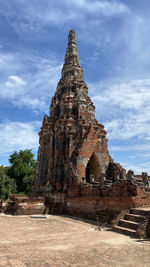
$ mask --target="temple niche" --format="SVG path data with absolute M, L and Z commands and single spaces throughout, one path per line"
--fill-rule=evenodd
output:
M 85 176 L 86 174 L 86 181 L 87 183 L 91 183 L 92 182 L 91 177 L 93 180 L 94 181 L 101 183 L 101 176 L 102 172 L 100 164 L 97 157 L 96 156 L 94 152 L 93 152 L 90 158 L 86 167 Z
M 76 42 L 76 35 L 74 30 L 70 30 L 68 38 L 68 46 L 66 50 L 65 60 L 61 74 L 62 74 L 57 86 L 55 94 L 51 101 L 49 117 L 45 114 L 41 130 L 39 134 L 40 140 L 40 144 L 38 152 L 37 169 L 34 183 L 33 190 L 37 192 L 44 192 L 50 189 L 53 191 L 64 191 L 73 184 L 88 183 L 94 183 L 101 184 L 110 163 L 113 165 L 113 161 L 109 154 L 107 146 L 106 132 L 103 125 L 98 123 L 98 122 L 95 118 L 95 108 L 88 94 L 88 88 L 83 78 L 83 71 L 80 64 Z M 119 168 L 122 169 L 121 165 Z

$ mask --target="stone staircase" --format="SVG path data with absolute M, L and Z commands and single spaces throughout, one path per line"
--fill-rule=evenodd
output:
M 117 232 L 139 238 L 144 238 L 148 237 L 150 229 L 150 208 L 148 209 L 140 208 L 142 209 L 136 208 L 131 208 L 129 212 L 120 214 L 116 219 L 113 224 L 113 230 Z

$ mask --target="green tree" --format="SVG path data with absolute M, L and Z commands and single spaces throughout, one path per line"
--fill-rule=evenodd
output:
M 16 181 L 17 189 L 17 193 L 28 193 L 31 189 L 33 181 L 35 174 L 35 170 L 36 162 L 35 162 L 33 153 L 29 150 L 28 149 L 26 150 L 21 150 L 18 152 L 15 151 L 12 155 L 10 155 L 9 161 L 11 165 L 9 169 L 8 167 L 8 175 Z
M 7 173 L 8 167 L 0 166 L 0 198 L 4 200 L 8 199 L 10 196 L 12 194 L 16 192 L 16 185 L 14 179 L 12 179 L 9 177 L 8 177 Z

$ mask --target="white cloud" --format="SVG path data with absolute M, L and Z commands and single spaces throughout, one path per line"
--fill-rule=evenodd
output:
M 52 57 L 49 59 L 35 56 L 27 55 L 21 55 L 18 53 L 16 54 L 0 54 L 0 58 L 2 58 L 4 63 L 3 62 L 3 67 L 0 68 L 1 75 L 0 88 L 1 86 L 0 94 L 0 98 L 9 101 L 13 104 L 18 107 L 25 107 L 30 108 L 34 110 L 40 110 L 44 111 L 48 110 L 49 103 L 52 96 L 53 95 L 61 75 L 62 63 L 58 61 Z M 11 65 L 11 68 L 8 67 Z
M 150 153 L 136 153 L 136 156 L 143 157 L 150 157 Z M 149 152 L 150 150 L 150 145 L 149 147 Z M 149 162 L 149 164 L 150 164 L 150 163 Z
M 11 87 L 21 86 L 26 85 L 26 82 L 20 77 L 15 75 L 10 75 L 8 78 L 7 82 L 6 80 L 6 86 Z
M 105 123 L 105 127 L 108 131 L 109 137 L 113 139 L 127 139 L 135 137 L 145 140 L 150 140 L 150 119 L 149 115 L 150 111 L 150 79 L 145 79 L 141 80 L 132 80 L 126 83 L 110 84 L 112 83 L 104 83 L 91 86 L 92 99 L 96 107 L 96 111 L 100 120 L 102 117 Z
M 138 154 L 137 151 L 142 151 L 143 153 L 141 155 L 145 154 L 145 157 L 150 155 L 149 154 L 148 152 L 150 151 L 150 145 L 149 143 L 145 143 L 143 142 L 142 144 L 138 143 L 137 144 L 123 145 L 111 145 L 111 151 L 129 151 L 133 152 L 134 150 L 135 154 L 133 155 L 137 155 Z
M 67 3 L 73 5 L 77 6 L 78 8 L 82 8 L 82 9 L 87 11 L 90 13 L 100 13 L 101 15 L 108 16 L 112 16 L 129 12 L 129 8 L 124 4 L 118 1 L 107 1 L 103 0 L 99 1 L 92 1 L 92 3 L 88 0 L 76 0 L 78 1 L 70 0 L 66 0 Z
M 37 149 L 38 147 L 38 131 L 41 124 L 42 123 L 37 121 L 24 123 L 18 122 L 8 122 L 10 121 L 0 124 L 0 148 L 1 146 L 0 153 L 2 155 L 7 154 L 14 151 L 14 150 L 27 149 Z
M 22 0 L 20 5 L 20 0 L 15 0 L 15 4 L 8 0 L 7 4 L 3 2 L 1 5 L 0 14 L 7 17 L 8 22 L 12 25 L 17 32 L 21 33 L 21 31 L 25 33 L 31 31 L 38 32 L 43 26 L 48 25 L 54 24 L 57 25 L 63 24 L 69 21 L 78 17 L 82 17 L 82 14 L 77 13 L 74 9 L 68 9 L 64 0 L 63 4 L 62 1 L 58 0 L 57 2 L 52 0 L 50 1 L 45 0 L 41 1 L 36 1 Z
M 120 163 L 126 170 L 133 169 L 136 174 L 140 174 L 142 172 L 148 172 L 150 175 L 150 152 L 149 154 L 150 148 L 150 143 L 143 142 L 133 142 L 130 140 L 129 139 L 126 143 L 122 142 L 121 145 L 114 145 L 114 144 L 109 146 L 111 155 L 113 154 L 113 158 L 117 158 L 117 160 L 116 161 Z
M 118 83 L 114 81 L 113 80 L 107 83 L 107 80 L 105 84 L 105 82 L 94 85 L 91 85 L 91 93 L 93 93 L 93 98 L 92 96 L 93 101 L 97 103 L 101 101 L 101 102 L 105 103 L 110 101 L 113 105 L 116 105 L 123 109 L 127 110 L 130 109 L 138 110 L 142 107 L 144 106 L 144 108 L 148 106 L 149 106 L 150 92 L 147 88 L 150 88 L 150 78 L 145 79 L 132 80 L 122 83 Z M 94 95 L 99 90 L 101 93 L 98 95 Z
M 22 97 L 24 96 L 22 94 L 21 98 L 22 99 L 18 98 L 13 100 L 12 101 L 13 104 L 19 108 L 25 107 L 28 108 L 32 109 L 34 112 L 38 112 L 40 109 L 40 111 L 42 110 L 43 111 L 48 110 L 48 103 L 46 102 L 46 98 L 45 100 L 41 100 L 39 95 L 39 98 L 32 97 L 32 92 L 30 95 Z M 50 96 L 49 99 L 47 100 L 50 100 Z M 21 100 L 19 102 L 19 99 Z
M 20 70 L 20 66 L 21 62 L 20 64 L 21 56 L 19 59 L 19 56 L 17 54 L 13 53 L 2 53 L 0 50 L 0 66 L 1 78 L 1 82 L 5 76 L 5 78 L 6 78 L 5 74 L 7 69 L 7 73 L 12 73 Z
M 144 117 L 144 114 L 139 114 L 139 113 L 132 115 L 128 113 L 124 113 L 124 117 L 113 120 L 109 122 L 106 122 L 105 125 L 106 131 L 107 129 L 109 133 L 109 137 L 113 139 L 127 139 L 135 137 L 139 139 L 139 140 L 143 139 L 144 140 L 149 140 L 150 138 L 150 119 Z
M 148 172 L 146 173 L 150 174 L 150 162 L 146 162 L 139 164 L 135 164 L 123 162 L 120 162 L 123 167 L 128 171 L 129 170 L 133 170 L 135 174 L 141 174 L 143 172 Z
M 20 33 L 22 32 L 26 33 L 30 31 L 39 31 L 43 26 L 48 25 L 60 25 L 65 24 L 69 22 L 73 23 L 79 26 L 79 22 L 83 21 L 80 25 L 82 28 L 83 22 L 86 26 L 85 19 L 88 24 L 88 20 L 86 20 L 86 16 L 89 15 L 93 16 L 92 21 L 95 20 L 95 16 L 99 15 L 107 17 L 117 16 L 129 12 L 129 8 L 124 4 L 119 1 L 105 1 L 103 0 L 99 1 L 95 1 L 83 0 L 63 0 L 65 1 L 57 0 L 58 1 L 50 0 L 52 1 L 45 0 L 41 1 L 31 0 L 33 1 L 26 0 L 22 0 L 20 5 L 20 0 L 16 0 L 14 5 L 11 0 L 8 0 L 7 3 L 3 2 L 1 4 L 0 14 L 7 17 L 8 22 L 14 27 L 16 31 Z

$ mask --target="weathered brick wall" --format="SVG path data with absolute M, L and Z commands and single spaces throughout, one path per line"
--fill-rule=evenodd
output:
M 132 182 L 123 181 L 118 184 L 113 185 L 108 187 L 94 188 L 90 185 L 82 185 L 74 186 L 71 190 L 71 187 L 67 194 L 63 194 L 60 192 L 55 192 L 54 194 L 50 194 L 48 199 L 49 207 L 49 212 L 53 214 L 68 214 L 81 217 L 90 218 L 95 220 L 98 215 L 101 221 L 107 221 L 109 224 L 113 218 L 123 210 L 127 210 L 131 208 L 138 207 L 150 207 L 150 193 L 146 193 L 144 187 L 137 186 L 131 183 Z
M 9 199 L 9 200 L 7 204 L 4 209 L 4 212 L 8 214 L 17 215 L 26 215 L 39 214 L 43 214 L 45 209 L 45 204 L 44 206 L 45 198 L 40 197 L 36 198 L 31 198 L 25 195 L 24 196 L 14 195 Z
M 18 215 L 23 214 L 43 214 L 44 212 L 52 214 L 66 214 L 79 217 L 92 219 L 96 220 L 98 215 L 100 221 L 110 223 L 121 211 L 136 207 L 150 207 L 150 193 L 145 191 L 145 187 L 138 186 L 130 181 L 124 180 L 117 183 L 107 186 L 106 185 L 94 187 L 92 184 L 86 184 L 82 183 L 78 184 L 70 184 L 70 186 L 65 193 L 57 190 L 54 192 L 50 192 L 44 193 L 45 197 L 37 197 L 32 193 L 30 197 L 26 196 L 13 196 L 8 203 L 4 212 Z

